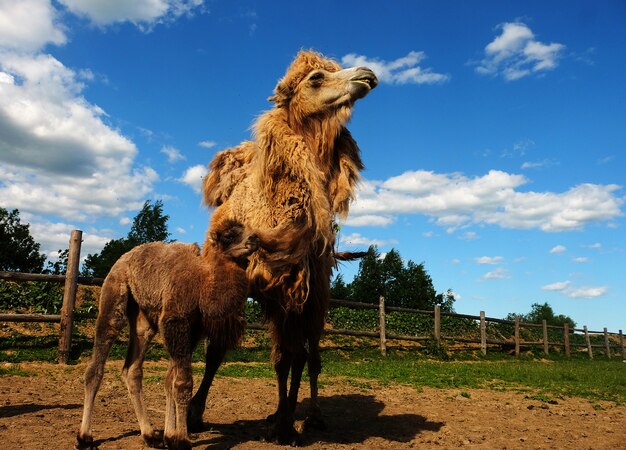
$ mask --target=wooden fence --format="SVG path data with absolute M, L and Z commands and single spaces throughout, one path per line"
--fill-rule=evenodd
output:
M 626 360 L 626 351 L 622 329 L 618 333 L 608 332 L 607 327 L 600 331 L 589 331 L 587 327 L 570 329 L 567 323 L 562 326 L 547 325 L 545 320 L 540 324 L 522 323 L 517 316 L 514 321 L 486 317 L 483 310 L 479 316 L 442 312 L 437 305 L 432 311 L 386 306 L 384 297 L 380 297 L 379 304 L 369 304 L 351 301 L 331 299 L 331 306 L 378 310 L 379 320 L 378 331 L 371 331 L 339 329 L 326 329 L 325 333 L 330 334 L 379 338 L 381 354 L 386 354 L 388 340 L 400 340 L 418 342 L 434 341 L 438 347 L 445 341 L 480 344 L 481 353 L 486 356 L 489 345 L 508 346 L 514 348 L 515 355 L 519 356 L 522 347 L 541 346 L 546 356 L 552 347 L 562 347 L 566 356 L 570 356 L 573 348 L 583 347 L 591 359 L 594 354 L 594 348 L 600 349 L 606 357 L 618 356 Z M 71 234 L 66 275 L 29 274 L 12 272 L 0 272 L 0 279 L 19 282 L 32 281 L 64 282 L 63 304 L 59 315 L 28 314 L 0 314 L 0 322 L 47 322 L 60 323 L 59 352 L 58 363 L 67 364 L 69 360 L 77 288 L 78 284 L 85 285 L 102 285 L 103 278 L 87 278 L 78 276 L 82 231 L 74 230 Z M 433 317 L 432 334 L 421 336 L 413 336 L 388 333 L 386 329 L 386 315 L 390 312 L 403 312 Z M 475 321 L 480 334 L 479 338 L 442 335 L 441 317 L 450 317 Z M 488 338 L 488 324 L 496 324 L 513 326 L 513 339 L 498 339 Z M 520 329 L 542 329 L 542 339 L 530 341 L 521 339 Z M 585 344 L 574 344 L 569 341 L 573 333 L 583 333 Z M 556 331 L 564 337 L 562 341 L 549 341 L 549 330 Z M 592 344 L 592 336 L 603 336 L 603 344 Z M 265 329 L 265 325 L 250 323 L 248 329 Z M 82 318 L 93 318 L 95 315 L 83 315 Z

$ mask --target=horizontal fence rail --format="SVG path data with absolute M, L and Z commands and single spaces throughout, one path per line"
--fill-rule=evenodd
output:
M 378 304 L 364 303 L 354 301 L 331 299 L 331 307 L 343 307 L 355 309 L 378 310 L 378 331 L 329 328 L 324 330 L 325 334 L 375 338 L 380 340 L 381 354 L 386 354 L 388 340 L 397 340 L 423 343 L 431 341 L 440 347 L 445 341 L 472 344 L 479 344 L 482 354 L 486 356 L 488 345 L 494 345 L 513 349 L 516 356 L 520 355 L 521 347 L 542 346 L 546 356 L 552 347 L 562 347 L 566 356 L 570 356 L 572 348 L 584 348 L 590 358 L 594 358 L 594 349 L 599 349 L 606 357 L 618 356 L 626 360 L 626 351 L 622 329 L 618 333 L 610 332 L 605 328 L 601 331 L 591 331 L 586 327 L 569 329 L 567 322 L 562 326 L 548 325 L 545 320 L 540 324 L 521 322 L 518 316 L 515 320 L 510 320 L 488 317 L 481 311 L 479 316 L 441 311 L 439 306 L 435 306 L 434 311 L 385 306 L 385 298 L 381 296 Z M 104 278 L 78 277 L 79 256 L 82 232 L 74 229 L 70 237 L 68 262 L 66 275 L 35 274 L 12 272 L 0 272 L 0 280 L 19 282 L 53 282 L 64 283 L 63 303 L 61 313 L 56 315 L 34 314 L 0 314 L 0 322 L 40 322 L 59 323 L 61 328 L 59 343 L 59 363 L 68 364 L 71 342 L 71 333 L 74 319 L 94 319 L 97 313 L 82 313 L 74 311 L 77 285 L 98 286 L 103 284 Z M 430 316 L 433 320 L 432 329 L 425 335 L 419 336 L 393 333 L 387 331 L 388 323 L 386 315 L 393 312 Z M 472 326 L 478 337 L 455 336 L 442 334 L 442 317 L 473 321 Z M 490 337 L 490 330 L 497 327 L 513 327 L 508 336 L 503 335 L 496 329 L 499 338 Z M 541 339 L 531 335 L 525 340 L 522 335 L 527 330 L 541 330 Z M 248 328 L 254 330 L 265 330 L 267 326 L 256 323 L 249 323 Z M 570 342 L 575 335 L 584 337 L 584 343 Z M 592 342 L 592 338 L 598 339 L 602 338 L 602 344 Z M 562 341 L 554 341 L 555 336 L 562 336 Z

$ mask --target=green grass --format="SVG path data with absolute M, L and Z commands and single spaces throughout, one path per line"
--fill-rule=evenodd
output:
M 494 352 L 485 357 L 466 352 L 449 353 L 436 358 L 414 349 L 395 347 L 389 348 L 387 357 L 382 357 L 378 349 L 371 345 L 351 346 L 340 346 L 322 350 L 323 372 L 320 383 L 326 383 L 331 379 L 338 378 L 358 389 L 364 389 L 396 383 L 413 386 L 417 389 L 425 387 L 466 390 L 484 388 L 498 390 L 513 390 L 524 392 L 536 399 L 550 399 L 566 396 L 584 397 L 596 401 L 605 400 L 626 404 L 626 364 L 619 358 L 608 359 L 600 356 L 591 361 L 584 355 L 576 355 L 570 358 L 555 353 L 546 358 L 539 352 L 535 355 L 525 355 L 517 359 L 507 354 Z M 16 335 L 9 338 L 0 338 L 0 362 L 17 363 L 24 361 L 40 361 L 57 362 L 57 336 L 26 336 Z M 218 372 L 218 376 L 253 378 L 274 378 L 274 370 L 269 362 L 270 353 L 266 345 L 251 349 L 238 349 L 229 353 L 224 364 Z M 92 345 L 88 338 L 78 335 L 73 341 L 73 357 L 84 359 L 90 355 Z M 161 345 L 153 344 L 147 355 L 147 360 L 165 360 L 169 357 Z M 124 359 L 126 352 L 126 343 L 114 344 L 109 359 Z M 5 366 L 0 371 L 0 376 L 19 371 L 19 367 Z M 201 345 L 193 356 L 196 362 L 203 361 Z M 163 378 L 158 373 L 146 382 L 160 382 Z M 194 373 L 199 374 L 203 371 L 201 363 L 194 368 Z

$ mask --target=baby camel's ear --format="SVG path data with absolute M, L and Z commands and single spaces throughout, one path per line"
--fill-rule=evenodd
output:
M 209 237 L 210 241 L 214 244 L 218 244 L 219 243 L 221 238 L 221 234 L 218 232 L 214 230 L 211 230 L 209 233 Z

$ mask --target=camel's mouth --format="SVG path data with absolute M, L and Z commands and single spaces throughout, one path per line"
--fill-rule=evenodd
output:
M 368 69 L 362 68 L 356 76 L 349 81 L 356 83 L 363 84 L 370 90 L 375 88 L 378 83 L 378 79 L 372 71 Z

